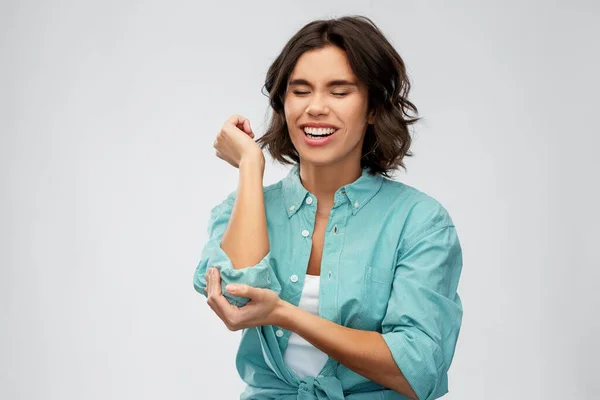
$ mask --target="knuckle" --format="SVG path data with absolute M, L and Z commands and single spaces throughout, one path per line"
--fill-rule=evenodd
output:
M 239 114 L 233 114 L 228 121 L 229 124 L 232 125 L 236 125 L 239 123 L 243 123 L 246 119 L 246 118 Z

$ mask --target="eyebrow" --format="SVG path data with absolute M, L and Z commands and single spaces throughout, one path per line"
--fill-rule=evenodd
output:
M 340 80 L 333 80 L 327 83 L 326 87 L 339 86 L 358 86 L 356 82 L 342 79 Z M 290 86 L 294 86 L 303 85 L 312 87 L 312 86 L 307 80 L 303 79 L 293 79 L 295 80 L 291 80 L 288 84 Z

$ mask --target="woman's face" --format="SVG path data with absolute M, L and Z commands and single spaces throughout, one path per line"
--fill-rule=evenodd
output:
M 368 123 L 372 123 L 372 116 L 367 116 L 368 88 L 358 80 L 351 69 L 344 51 L 334 46 L 327 47 L 306 52 L 299 58 L 289 79 L 284 103 L 284 109 L 286 121 L 291 140 L 299 154 L 302 164 L 308 163 L 321 166 L 347 162 L 360 164 L 360 160 L 365 133 Z M 311 125 L 323 128 L 310 128 Z

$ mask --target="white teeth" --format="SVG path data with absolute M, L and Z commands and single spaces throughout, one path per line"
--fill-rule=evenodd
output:
M 332 128 L 318 128 L 304 127 L 304 132 L 313 136 L 316 136 L 329 135 L 335 132 L 336 129 Z

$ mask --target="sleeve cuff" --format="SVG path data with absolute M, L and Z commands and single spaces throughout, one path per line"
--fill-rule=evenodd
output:
M 439 398 L 448 392 L 447 372 L 443 370 L 443 356 L 440 348 L 431 341 L 429 346 L 425 346 L 425 342 L 403 332 L 389 332 L 381 334 L 383 338 L 390 350 L 394 360 L 404 376 L 417 396 L 419 400 L 430 400 Z M 431 357 L 424 357 L 424 354 L 431 354 Z
M 271 250 L 266 254 L 260 262 L 253 266 L 241 269 L 235 269 L 229 258 L 220 246 L 220 243 L 214 243 L 209 250 L 210 254 L 201 260 L 196 270 L 194 278 L 194 286 L 197 291 L 207 297 L 206 288 L 206 281 L 204 276 L 209 268 L 213 267 L 219 270 L 221 278 L 221 288 L 223 296 L 232 304 L 239 307 L 246 305 L 251 300 L 247 298 L 233 295 L 226 291 L 225 287 L 229 284 L 243 284 L 257 288 L 274 290 L 279 296 L 281 292 L 281 286 L 271 265 L 276 261 L 271 258 Z

